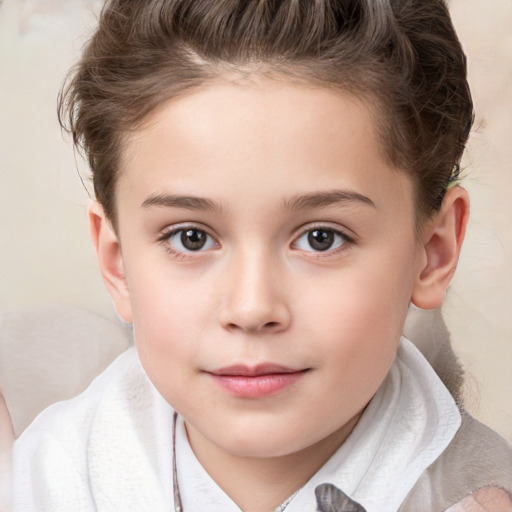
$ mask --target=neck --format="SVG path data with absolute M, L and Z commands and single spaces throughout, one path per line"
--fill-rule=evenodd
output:
M 226 452 L 206 439 L 190 425 L 186 426 L 190 444 L 199 462 L 217 484 L 237 505 L 244 512 L 271 512 L 305 484 L 325 463 L 346 439 L 358 421 L 358 416 L 326 438 L 300 451 L 277 457 L 245 457 Z

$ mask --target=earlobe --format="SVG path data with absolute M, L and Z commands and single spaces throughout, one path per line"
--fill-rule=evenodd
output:
M 98 261 L 103 280 L 112 299 L 117 312 L 121 319 L 127 323 L 132 323 L 132 316 L 130 299 L 124 269 L 121 247 L 117 236 L 101 205 L 96 201 L 91 204 L 88 211 L 89 219 L 89 226 L 91 238 L 96 251 Z
M 434 309 L 441 305 L 445 294 L 456 268 L 464 238 L 469 215 L 469 198 L 466 190 L 458 186 L 448 190 L 443 201 L 442 207 L 432 221 L 426 226 L 422 243 L 422 249 L 423 257 L 421 267 L 418 271 L 411 299 L 412 303 L 416 306 L 423 309 Z

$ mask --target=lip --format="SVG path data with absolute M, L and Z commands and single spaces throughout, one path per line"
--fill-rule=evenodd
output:
M 239 398 L 262 398 L 274 395 L 282 391 L 291 386 L 301 379 L 310 369 L 298 369 L 290 368 L 279 365 L 266 363 L 254 366 L 236 365 L 220 368 L 207 373 L 211 376 L 212 380 L 222 389 L 232 395 Z
M 294 373 L 302 370 L 287 367 L 271 363 L 263 363 L 255 366 L 241 365 L 234 365 L 214 370 L 208 373 L 220 376 L 241 376 L 252 377 L 275 374 L 285 374 Z

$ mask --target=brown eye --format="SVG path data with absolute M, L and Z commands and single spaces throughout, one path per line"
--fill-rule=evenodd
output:
M 188 250 L 192 251 L 196 251 L 201 249 L 206 245 L 208 235 L 202 231 L 195 229 L 188 229 L 181 232 L 181 242 L 183 246 Z
M 323 251 L 327 250 L 331 248 L 335 240 L 335 236 L 333 231 L 327 230 L 316 229 L 308 233 L 308 242 L 311 247 L 312 248 L 317 251 Z
M 294 245 L 298 249 L 308 252 L 324 252 L 338 248 L 350 240 L 340 232 L 336 230 L 325 228 L 315 228 L 317 229 L 312 229 L 305 232 L 297 239 Z
M 172 232 L 165 240 L 175 251 L 186 253 L 189 252 L 198 252 L 213 248 L 217 245 L 214 239 L 207 233 L 203 230 L 191 227 L 189 228 L 178 229 Z

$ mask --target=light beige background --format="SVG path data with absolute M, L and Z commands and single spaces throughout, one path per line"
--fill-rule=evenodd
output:
M 101 8 L 100 0 L 0 0 L 0 310 L 42 303 L 64 303 L 86 308 L 113 319 L 115 314 L 101 282 L 87 234 L 86 209 L 89 200 L 76 171 L 77 163 L 84 177 L 88 173 L 82 162 L 76 162 L 70 144 L 62 139 L 55 115 L 56 94 L 68 68 L 75 60 L 81 46 L 95 23 L 94 12 Z M 451 7 L 455 23 L 468 55 L 470 76 L 477 114 L 476 124 L 465 159 L 465 184 L 472 198 L 472 218 L 461 263 L 445 304 L 444 311 L 456 351 L 461 357 L 468 373 L 466 394 L 468 407 L 473 413 L 512 441 L 512 66 L 512 0 L 452 0 Z

